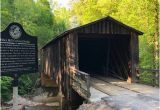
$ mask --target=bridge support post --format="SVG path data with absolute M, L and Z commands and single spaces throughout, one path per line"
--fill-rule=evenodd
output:
M 134 34 L 136 33 L 131 33 L 130 49 L 131 51 L 131 82 L 136 82 L 137 80 L 137 78 L 136 75 L 137 77 L 136 68 L 139 62 L 139 48 L 138 39 L 138 35 Z

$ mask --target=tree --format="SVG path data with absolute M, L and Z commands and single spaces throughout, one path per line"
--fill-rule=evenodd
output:
M 154 0 L 155 10 L 155 28 L 154 41 L 154 52 L 155 64 L 155 68 L 158 69 L 159 69 L 159 60 L 160 62 L 159 55 L 159 44 L 158 40 L 159 32 L 159 4 L 158 0 Z

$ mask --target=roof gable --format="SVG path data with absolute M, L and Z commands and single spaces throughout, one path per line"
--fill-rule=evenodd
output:
M 121 22 L 109 16 L 102 18 L 98 20 L 94 21 L 84 25 L 82 25 L 78 27 L 73 28 L 67 31 L 71 31 L 75 30 L 86 27 L 87 26 L 100 22 L 107 20 L 107 21 L 114 22 L 114 23 L 119 25 L 125 28 L 127 29 L 125 30 L 129 30 L 138 34 L 139 35 L 143 35 L 143 32 L 140 31 L 136 29 Z
M 76 30 L 83 28 L 84 28 L 93 24 L 99 23 L 100 22 L 107 21 L 114 22 L 116 24 L 120 25 L 120 26 L 125 28 L 127 30 L 137 33 L 139 35 L 143 35 L 143 32 L 140 31 L 125 24 L 109 16 L 108 16 L 106 17 L 105 17 L 101 19 L 94 21 L 84 25 L 82 25 L 78 27 L 73 28 L 65 31 L 59 35 L 55 38 L 53 39 L 41 48 L 44 48 L 45 47 L 52 42 L 55 41 L 60 38 L 66 35 L 67 34 L 68 34 L 73 31 Z

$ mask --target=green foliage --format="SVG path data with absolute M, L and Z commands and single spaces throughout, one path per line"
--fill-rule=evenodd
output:
M 19 90 L 19 94 L 22 95 L 27 94 L 32 90 L 33 82 L 29 76 L 30 75 L 22 75 L 19 79 L 19 83 L 18 84 L 19 88 L 18 88 Z
M 143 72 L 140 76 L 140 80 L 141 82 L 146 84 L 155 85 L 154 78 L 154 74 L 153 73 Z
M 1 100 L 3 101 L 7 101 L 11 99 L 12 95 L 11 96 L 12 90 L 11 84 L 12 78 L 4 76 L 3 77 L 2 76 L 0 80 L 1 88 Z
M 140 30 L 144 32 L 144 35 L 139 37 L 140 41 L 139 48 L 140 46 L 140 67 L 147 68 L 155 68 L 154 48 L 154 35 L 156 31 L 155 25 L 156 26 L 155 20 L 156 8 L 156 2 L 155 1 L 147 0 L 79 0 L 72 3 L 72 15 L 77 17 L 78 22 L 81 24 L 85 24 L 92 21 L 96 20 L 109 15 L 113 17 L 118 20 L 119 20 L 128 25 Z M 141 75 L 141 80 L 146 81 L 146 80 L 150 82 L 149 77 L 150 75 L 147 73 L 143 73 L 142 77 Z
M 56 16 L 54 16 L 56 21 L 57 21 L 61 24 L 62 23 L 63 25 L 64 23 L 66 27 L 67 26 L 68 29 L 70 27 L 69 20 L 71 16 L 70 17 L 70 13 L 66 8 L 62 7 L 57 7 L 53 9 L 53 11 Z M 60 27 L 64 27 L 65 26 L 60 26 Z
M 18 81 L 19 81 L 18 85 L 19 89 L 18 87 L 19 91 L 20 96 L 21 95 L 30 94 L 31 90 L 34 88 L 37 78 L 38 80 L 39 74 L 37 73 L 34 73 L 30 74 L 25 74 L 20 77 Z
M 21 24 L 24 28 L 25 31 L 31 35 L 39 37 L 38 38 L 38 47 L 39 49 L 44 45 L 50 40 L 54 38 L 54 36 L 60 33 L 65 30 L 66 30 L 66 25 L 68 21 L 64 18 L 61 17 L 61 19 L 55 17 L 54 13 L 51 9 L 48 0 L 36 0 L 36 3 L 35 0 L 1 0 L 1 30 L 3 30 L 12 22 L 17 22 Z M 32 75 L 22 75 L 19 79 L 19 94 L 22 95 L 27 94 L 32 88 L 35 83 L 36 79 L 37 81 L 38 75 L 36 74 Z M 2 85 L 1 92 L 2 100 L 5 100 L 3 101 L 9 100 L 12 96 L 11 78 L 7 77 L 1 77 L 1 87 Z M 57 9 L 57 15 L 58 13 L 58 12 L 62 12 Z M 64 8 L 64 13 L 66 12 Z
M 20 77 L 18 81 L 18 91 L 19 95 L 22 95 L 29 94 L 33 88 L 38 76 L 40 75 L 36 73 L 32 74 L 25 74 L 21 76 Z M 0 85 L 1 83 L 1 95 L 2 101 L 9 101 L 12 97 L 12 80 L 14 80 L 10 77 L 5 76 L 1 76 Z
M 21 24 L 24 28 L 26 32 L 34 36 L 38 36 L 38 45 L 40 49 L 43 45 L 44 45 L 56 35 L 66 30 L 66 26 L 67 22 L 65 19 L 56 19 L 55 16 L 50 7 L 48 0 L 37 0 L 37 2 L 36 2 L 32 0 L 11 0 L 13 1 L 7 0 L 2 0 L 1 6 L 2 6 L 1 14 L 2 22 L 1 26 L 1 30 L 4 30 L 10 22 L 17 22 Z M 61 12 L 63 11 L 58 11 Z

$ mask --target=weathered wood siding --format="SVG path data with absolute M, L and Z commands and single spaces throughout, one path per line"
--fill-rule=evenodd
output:
M 60 65 L 60 56 L 59 58 L 60 54 L 60 46 L 59 42 L 57 42 L 53 45 L 51 45 L 44 49 L 43 50 L 43 62 L 44 64 L 42 70 L 43 70 L 42 72 L 47 75 L 52 77 L 53 79 L 55 78 L 57 74 L 59 74 L 61 70 Z
M 138 67 L 139 61 L 139 48 L 138 35 L 137 34 L 132 32 L 131 35 L 131 43 L 130 41 L 131 47 L 131 61 L 132 65 L 131 69 L 132 73 L 132 80 L 135 81 L 136 79 L 136 73 L 137 75 L 136 71 L 136 67 Z
M 61 83 L 63 90 L 61 91 L 65 92 L 66 96 L 70 98 L 69 93 L 68 95 L 70 89 L 69 88 L 70 83 L 71 83 L 69 79 L 69 75 L 71 72 L 70 68 L 74 68 L 78 69 L 78 36 L 79 38 L 78 34 L 81 33 L 88 33 L 107 34 L 112 34 L 129 35 L 131 36 L 130 47 L 131 52 L 132 70 L 132 76 L 135 77 L 135 66 L 138 65 L 139 60 L 138 45 L 138 34 L 131 29 L 128 29 L 125 25 L 118 23 L 114 20 L 106 19 L 103 20 L 94 22 L 71 30 L 66 33 L 59 38 L 55 40 L 54 40 L 48 44 L 43 48 L 42 49 L 42 74 L 43 74 L 47 75 L 51 80 L 55 79 L 57 83 Z
M 129 30 L 124 26 L 115 22 L 115 21 L 108 20 L 104 20 L 99 22 L 98 21 L 88 25 L 81 27 L 75 29 L 68 33 L 69 34 L 64 35 L 64 37 L 59 39 L 55 42 L 51 43 L 47 47 L 43 49 L 43 61 L 44 59 L 43 66 L 43 73 L 53 78 L 55 77 L 56 78 L 58 74 L 63 74 L 67 73 L 67 75 L 70 71 L 69 68 L 71 67 L 79 69 L 78 68 L 78 34 L 81 33 L 88 33 L 107 34 L 113 34 L 130 35 L 132 40 L 131 40 L 130 44 L 131 42 L 132 63 L 133 67 L 132 68 L 134 68 L 134 66 L 138 64 L 139 55 L 138 54 L 138 35 L 130 30 Z M 134 69 L 132 69 L 133 74 L 135 74 Z M 69 79 L 64 79 L 67 80 Z
M 113 34 L 126 35 L 130 35 L 131 37 L 130 46 L 131 46 L 130 48 L 131 54 L 130 58 L 131 56 L 132 70 L 131 68 L 132 72 L 132 78 L 134 82 L 136 75 L 135 67 L 138 65 L 139 61 L 139 51 L 138 38 L 138 34 L 129 30 L 124 26 L 120 24 L 117 24 L 116 22 L 108 20 L 103 20 L 105 21 L 97 22 L 94 23 L 81 28 L 79 28 L 74 31 L 75 35 L 72 35 L 76 40 L 74 44 L 76 45 L 72 47 L 76 47 L 74 48 L 78 49 L 78 41 L 77 42 L 79 35 L 78 37 L 78 33 L 88 33 L 105 34 Z M 76 53 L 74 54 L 77 54 L 73 57 L 75 57 L 77 58 L 74 58 L 76 63 L 74 64 L 78 65 L 78 54 L 77 55 L 78 51 L 78 50 L 74 50 L 77 51 Z
M 106 34 L 131 34 L 131 31 L 129 30 L 125 27 L 112 21 L 108 20 L 103 20 L 105 21 L 98 22 L 94 22 L 94 23 L 81 28 L 79 28 L 76 30 L 74 30 L 78 33 L 91 33 Z

